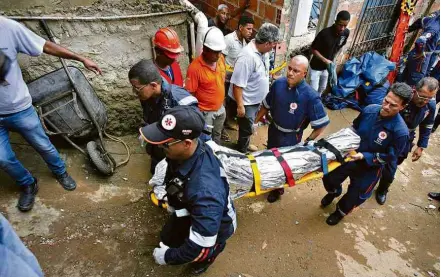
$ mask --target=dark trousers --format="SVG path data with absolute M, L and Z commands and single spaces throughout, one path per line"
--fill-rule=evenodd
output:
M 239 128 L 238 133 L 238 137 L 237 150 L 243 153 L 246 153 L 249 145 L 251 136 L 253 133 L 253 126 L 256 115 L 259 108 L 260 104 L 253 105 L 245 105 L 245 117 L 238 117 L 237 120 Z M 231 115 L 237 115 L 237 104 L 235 100 L 229 97 L 228 102 L 228 107 Z
M 359 161 L 355 162 L 349 162 L 342 165 L 323 177 L 323 183 L 325 188 L 328 193 L 333 193 L 337 198 L 342 192 L 342 184 L 345 179 L 349 177 L 350 179 L 350 183 L 346 194 L 341 198 L 337 204 L 337 208 L 343 215 L 347 215 L 349 213 L 355 208 L 365 202 L 372 194 L 372 192 L 381 175 L 382 167 L 369 167 L 365 161 Z
M 189 233 L 191 225 L 191 216 L 177 217 L 174 212 L 168 219 L 161 231 L 160 236 L 161 241 L 166 245 L 172 248 L 178 248 L 184 244 L 185 240 L 189 238 Z M 225 248 L 227 242 L 216 242 L 215 246 L 211 247 L 210 252 L 207 256 L 207 258 L 199 263 L 212 263 L 215 259 Z
M 397 166 L 393 166 L 389 164 L 387 164 L 383 170 L 381 178 L 379 182 L 379 184 L 378 189 L 377 187 L 378 192 L 388 192 L 389 186 L 393 183 L 397 168 L 398 165 L 402 164 L 407 157 L 407 153 L 406 155 L 402 157 L 398 157 Z
M 299 132 L 286 133 L 281 131 L 277 129 L 273 123 L 268 127 L 268 134 L 267 149 L 282 147 L 289 146 L 293 146 L 300 142 L 302 138 L 302 132 L 298 133 Z M 275 190 L 276 191 L 282 196 L 284 192 L 284 188 L 280 188 Z
M 441 110 L 440 110 L 437 115 L 435 119 L 435 121 L 432 129 L 432 133 L 436 131 L 440 124 L 440 114 Z
M 414 145 L 413 140 L 414 138 L 413 135 L 407 143 L 401 154 L 398 156 L 397 160 L 397 164 L 395 165 L 388 164 L 384 167 L 377 191 L 381 193 L 387 193 L 390 186 L 393 182 L 394 181 L 394 177 L 396 173 L 398 165 L 402 164 L 407 158 L 409 153 L 411 152 Z
M 268 149 L 288 146 L 293 146 L 297 144 L 301 141 L 303 133 L 304 132 L 293 132 L 289 133 L 283 132 L 277 129 L 273 123 L 271 123 L 268 129 L 268 136 L 267 147 Z

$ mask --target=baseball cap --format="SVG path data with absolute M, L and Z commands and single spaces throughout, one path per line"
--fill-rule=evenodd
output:
M 149 143 L 156 145 L 166 143 L 175 139 L 183 140 L 188 139 L 193 139 L 199 137 L 204 129 L 205 123 L 203 115 L 193 107 L 187 106 L 177 106 L 166 111 L 166 113 L 162 116 L 158 122 L 146 126 L 139 129 L 142 138 Z

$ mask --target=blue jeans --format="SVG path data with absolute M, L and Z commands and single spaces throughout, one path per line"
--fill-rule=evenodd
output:
M 32 106 L 29 108 L 20 112 L 8 115 L 0 115 L 0 168 L 7 172 L 16 182 L 19 185 L 29 185 L 33 183 L 34 179 L 32 175 L 17 159 L 11 147 L 9 137 L 9 131 L 16 131 L 40 154 L 47 164 L 54 175 L 60 175 L 66 172 L 66 167 L 58 152 L 50 141 L 43 128 L 36 112 Z
M 18 276 L 35 277 L 40 277 L 44 276 L 39 264 L 37 260 L 30 250 L 27 249 L 15 232 L 7 220 L 0 214 L 0 276 L 5 277 L 14 277 Z
M 243 153 L 246 153 L 249 145 L 251 136 L 253 133 L 253 126 L 260 104 L 253 105 L 245 105 L 245 117 L 237 117 L 237 121 L 239 128 L 238 133 L 238 137 L 237 150 Z M 231 98 L 229 98 L 229 110 L 235 114 L 237 113 L 237 103 Z

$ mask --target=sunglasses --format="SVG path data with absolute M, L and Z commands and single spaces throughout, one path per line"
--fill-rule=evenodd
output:
M 428 97 L 423 97 L 419 95 L 417 90 L 415 90 L 415 91 L 417 98 L 425 101 L 429 101 L 432 99 Z
M 175 140 L 171 142 L 167 142 L 159 145 L 160 147 L 168 149 L 171 146 L 183 141 L 184 140 Z
M 134 90 L 136 95 L 139 95 L 143 89 L 149 85 L 150 84 L 147 84 L 140 87 L 137 87 L 132 85 L 133 90 Z

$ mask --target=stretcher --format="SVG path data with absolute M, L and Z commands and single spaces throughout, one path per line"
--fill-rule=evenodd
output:
M 287 62 L 286 61 L 284 62 L 279 66 L 271 70 L 269 73 L 271 75 L 275 74 L 282 70 L 283 68 L 287 66 Z M 234 69 L 235 68 L 227 64 L 226 65 L 226 71 L 229 73 L 233 73 Z
M 349 155 L 354 154 L 360 143 L 360 138 L 352 128 L 345 128 L 316 142 L 312 141 L 307 144 L 302 143 L 294 146 L 270 149 L 256 152 L 246 155 L 219 145 L 211 141 L 207 142 L 223 165 L 230 188 L 230 195 L 233 200 L 244 197 L 255 197 L 281 187 L 287 188 L 314 180 L 321 179 L 326 174 L 334 170 L 343 163 L 349 161 Z M 149 194 L 150 199 L 154 205 L 167 208 L 165 186 L 163 182 L 168 162 L 164 160 L 157 164 L 155 174 L 149 182 L 153 189 Z

